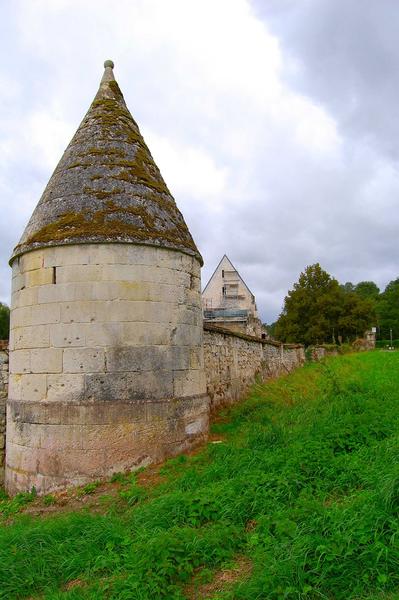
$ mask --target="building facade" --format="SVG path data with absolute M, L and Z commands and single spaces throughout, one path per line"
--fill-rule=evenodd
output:
M 205 322 L 227 328 L 231 330 L 257 336 L 262 336 L 262 327 L 257 310 L 255 297 L 228 257 L 224 255 L 204 289 L 202 293 L 202 299 Z

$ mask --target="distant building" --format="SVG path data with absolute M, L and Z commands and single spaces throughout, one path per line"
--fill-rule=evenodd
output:
M 258 314 L 254 295 L 248 287 L 228 257 L 224 255 L 204 289 L 202 293 L 202 298 L 204 313 L 204 321 L 236 331 L 258 336 L 265 335 Z

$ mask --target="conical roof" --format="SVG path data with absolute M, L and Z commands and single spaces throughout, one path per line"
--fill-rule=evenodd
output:
M 88 243 L 125 243 L 146 244 L 175 249 L 197 257 L 202 265 L 202 258 L 192 238 L 185 222 L 154 161 L 137 125 L 126 106 L 123 96 L 113 74 L 113 61 L 106 61 L 104 74 L 98 91 L 87 113 L 57 166 L 18 244 L 14 250 L 11 260 L 28 251 L 49 246 Z

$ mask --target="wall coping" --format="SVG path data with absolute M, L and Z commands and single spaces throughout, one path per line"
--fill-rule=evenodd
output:
M 269 340 L 261 338 L 247 334 L 242 333 L 233 331 L 229 329 L 210 324 L 204 323 L 203 327 L 205 331 L 216 333 L 218 333 L 252 342 L 260 343 L 264 345 L 268 345 L 281 348 L 282 347 L 288 349 L 295 349 L 305 347 L 301 344 L 285 344 L 281 342 L 274 340 Z

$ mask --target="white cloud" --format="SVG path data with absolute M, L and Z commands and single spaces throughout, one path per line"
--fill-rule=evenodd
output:
M 0 226 L 3 240 L 2 259 L 5 263 L 56 164 L 94 96 L 101 76 L 103 59 L 112 58 L 116 63 L 115 73 L 130 108 L 206 260 L 203 278 L 208 278 L 223 252 L 227 252 L 255 293 L 262 313 L 269 321 L 279 312 L 285 292 L 306 265 L 319 260 L 338 277 L 390 278 L 394 268 L 385 269 L 392 246 L 386 242 L 386 232 L 398 224 L 393 208 L 399 187 L 396 172 L 378 152 L 347 139 L 342 120 L 337 127 L 336 115 L 314 97 L 294 88 L 292 73 L 300 77 L 304 68 L 299 56 L 285 54 L 281 29 L 272 29 L 272 22 L 255 14 L 250 0 L 86 0 L 8 0 L 8 8 L 13 17 L 5 43 L 10 60 L 1 63 L 0 83 L 6 91 L 1 100 L 0 125 L 2 161 L 0 166 L 1 210 L 13 215 Z M 8 282 L 0 281 L 0 294 L 7 299 Z M 283 3 L 294 10 L 301 13 L 297 3 Z M 352 271 L 348 266 L 348 252 L 352 252 Z
M 170 188 L 177 197 L 183 199 L 187 196 L 203 203 L 203 209 L 214 212 L 220 212 L 226 200 L 226 181 L 228 177 L 228 168 L 217 166 L 210 155 L 200 148 L 181 143 L 172 144 L 168 139 L 158 136 L 154 133 L 144 132 L 147 143 L 157 164 L 162 165 L 162 173 Z

